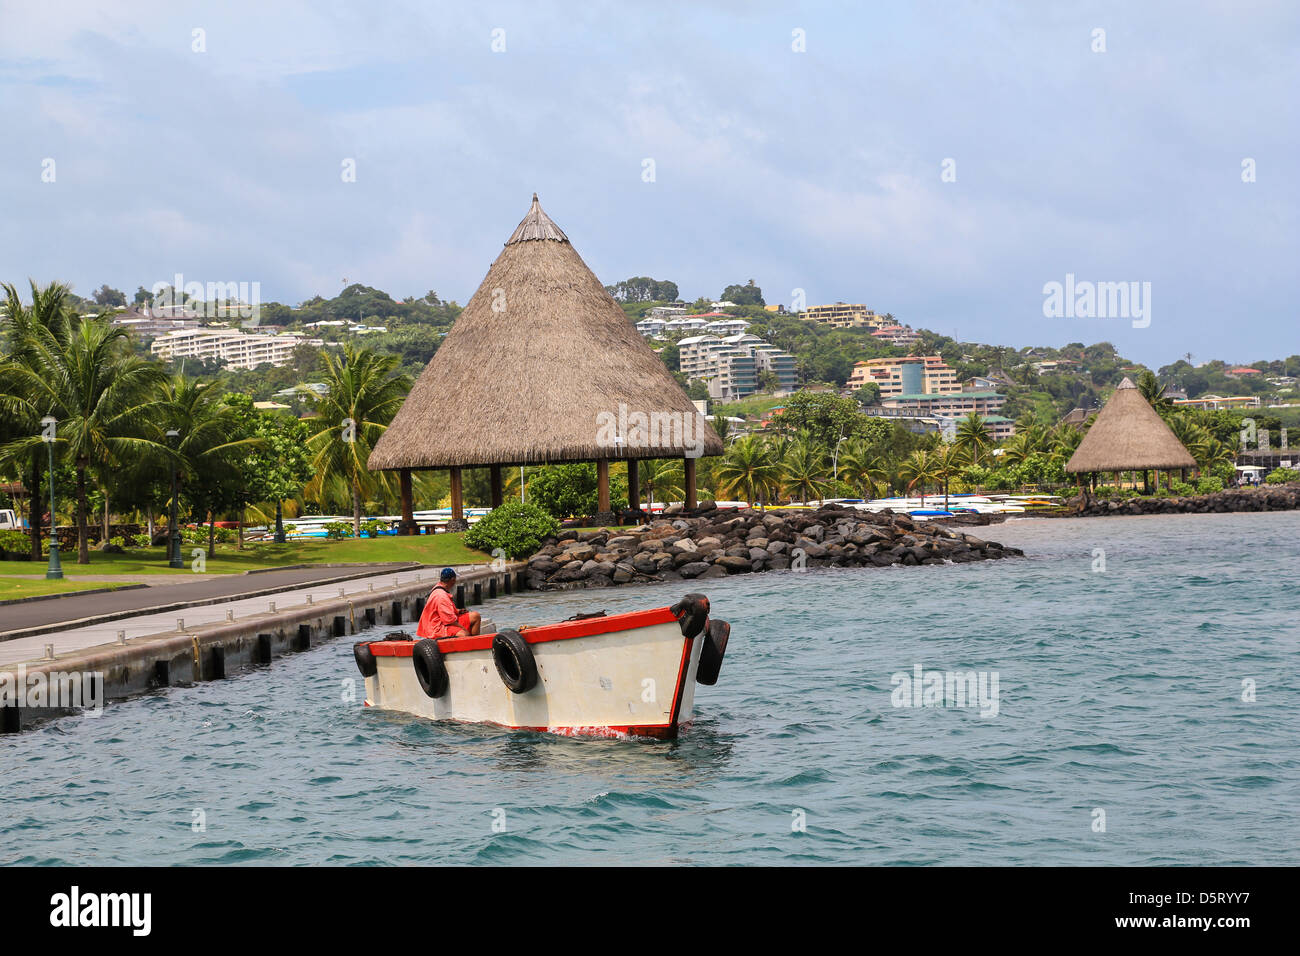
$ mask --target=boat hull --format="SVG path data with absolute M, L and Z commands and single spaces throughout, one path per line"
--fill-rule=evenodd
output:
M 538 681 L 525 693 L 510 692 L 497 672 L 492 649 L 493 635 L 441 639 L 438 643 L 447 675 L 447 690 L 435 699 L 426 694 L 416 674 L 412 656 L 415 640 L 371 642 L 376 666 L 374 676 L 366 678 L 366 703 L 374 707 L 404 712 L 431 719 L 494 724 L 502 727 L 573 735 L 674 737 L 690 719 L 703 635 L 687 639 L 673 611 L 666 608 L 520 629 L 537 665 Z

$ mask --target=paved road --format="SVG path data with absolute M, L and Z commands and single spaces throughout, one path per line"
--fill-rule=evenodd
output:
M 84 595 L 74 593 L 60 598 L 0 606 L 0 642 L 44 628 L 54 628 L 79 622 L 104 621 L 141 612 L 152 613 L 177 605 L 198 606 L 239 599 L 272 591 L 308 587 L 324 582 L 388 574 L 411 567 L 409 563 L 350 567 L 320 567 L 213 576 L 177 583 L 172 576 L 163 586 Z

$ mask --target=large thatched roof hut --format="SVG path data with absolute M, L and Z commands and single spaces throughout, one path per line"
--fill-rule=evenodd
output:
M 447 335 L 369 458 L 370 469 L 401 471 L 404 510 L 409 526 L 409 474 L 412 469 L 448 468 L 451 472 L 453 512 L 461 520 L 460 470 L 469 466 L 491 468 L 493 506 L 500 503 L 500 469 L 505 466 L 586 461 L 597 462 L 601 511 L 608 511 L 608 461 L 628 460 L 630 498 L 637 501 L 636 459 L 682 457 L 686 461 L 687 504 L 694 505 L 695 457 L 722 454 L 722 442 L 640 334 L 582 260 L 562 230 L 544 213 L 535 194 L 530 208 Z
M 1134 383 L 1126 376 L 1098 415 L 1065 467 L 1067 473 L 1091 473 L 1158 470 L 1168 472 L 1197 467 L 1195 459 L 1144 397 Z

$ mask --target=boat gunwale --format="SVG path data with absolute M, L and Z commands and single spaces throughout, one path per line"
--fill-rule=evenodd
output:
M 647 610 L 558 622 L 551 624 L 522 627 L 519 631 L 529 645 L 594 636 L 602 634 L 626 631 L 668 623 L 677 623 L 677 618 L 668 606 Z M 492 647 L 494 633 L 437 639 L 440 653 L 447 654 L 486 650 Z M 371 652 L 378 657 L 411 657 L 418 638 L 407 640 L 380 640 L 368 642 Z

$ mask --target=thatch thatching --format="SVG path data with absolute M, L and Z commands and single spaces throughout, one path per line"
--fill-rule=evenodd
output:
M 1125 378 L 1101 411 L 1073 454 L 1065 469 L 1068 473 L 1110 472 L 1136 470 L 1169 470 L 1196 467 L 1196 461 L 1130 379 Z
M 531 208 L 456 321 L 369 458 L 370 469 L 465 467 L 667 457 L 722 454 L 722 442 L 640 334 L 576 252 L 566 236 L 542 210 L 534 194 Z M 658 424 L 676 423 L 671 430 L 637 430 L 637 414 L 656 415 Z M 622 442 L 610 443 L 610 418 Z

